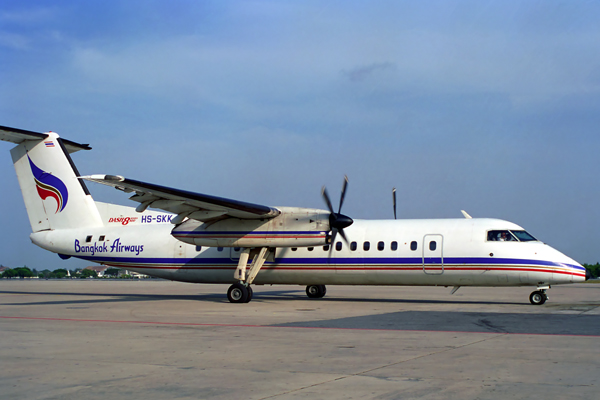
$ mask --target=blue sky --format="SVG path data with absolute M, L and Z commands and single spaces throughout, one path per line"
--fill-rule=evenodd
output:
M 345 173 L 351 179 L 344 212 L 354 218 L 391 218 L 391 187 L 398 187 L 398 213 L 401 218 L 458 218 L 463 208 L 475 217 L 496 217 L 518 223 L 539 238 L 581 262 L 600 262 L 598 206 L 600 166 L 597 157 L 600 146 L 600 3 L 552 1 L 372 1 L 368 2 L 186 1 L 1 1 L 0 15 L 0 124 L 41 132 L 52 130 L 69 139 L 93 145 L 94 151 L 75 153 L 74 159 L 83 174 L 108 173 L 261 204 L 325 208 L 319 193 L 324 184 L 335 199 Z M 0 143 L 6 155 L 0 158 L 4 228 L 0 232 L 0 263 L 10 266 L 28 265 L 39 269 L 86 266 L 81 261 L 65 261 L 30 244 L 28 222 L 9 155 L 10 143 Z M 97 185 L 89 184 L 95 199 L 132 205 L 122 193 Z

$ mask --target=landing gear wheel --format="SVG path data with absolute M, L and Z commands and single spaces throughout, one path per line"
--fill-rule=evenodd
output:
M 322 298 L 326 293 L 326 289 L 325 285 L 308 285 L 306 288 L 306 293 L 309 298 Z
M 248 302 L 249 293 L 248 288 L 244 285 L 240 283 L 235 283 L 229 287 L 227 294 L 228 300 L 232 303 L 244 303 Z
M 321 289 L 321 293 L 320 297 L 323 298 L 326 293 L 326 286 L 324 285 L 319 285 Z
M 530 294 L 529 299 L 531 304 L 536 305 L 542 305 L 546 302 L 547 298 L 547 294 L 542 291 L 535 291 Z
M 247 286 L 248 296 L 248 297 L 246 301 L 248 303 L 252 300 L 253 294 L 253 290 L 251 286 Z

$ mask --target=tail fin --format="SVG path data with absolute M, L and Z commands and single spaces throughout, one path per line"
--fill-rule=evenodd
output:
M 43 134 L 0 126 L 0 139 L 19 144 L 10 151 L 13 161 L 23 196 L 33 232 L 89 226 L 102 226 L 99 212 L 84 182 L 77 178 L 79 174 L 69 154 L 82 149 L 90 150 L 89 146 L 79 144 L 60 138 L 58 134 L 51 132 Z

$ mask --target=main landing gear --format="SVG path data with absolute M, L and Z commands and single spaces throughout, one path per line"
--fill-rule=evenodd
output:
M 251 285 L 266 260 L 268 256 L 268 248 L 264 247 L 260 248 L 244 248 L 241 253 L 237 268 L 233 277 L 239 281 L 229 287 L 227 294 L 228 300 L 232 303 L 247 303 L 251 301 L 253 296 L 253 291 L 250 285 Z M 246 273 L 246 269 L 250 255 L 252 255 L 252 260 L 247 276 Z
M 309 298 L 322 298 L 326 293 L 326 286 L 324 285 L 310 285 L 306 287 L 306 293 Z
M 530 303 L 534 305 L 542 305 L 547 301 L 549 297 L 546 293 L 546 289 L 541 289 L 531 293 L 529 297 Z
M 227 293 L 228 300 L 233 303 L 246 303 L 250 302 L 253 296 L 253 291 L 251 287 L 238 282 L 230 286 Z

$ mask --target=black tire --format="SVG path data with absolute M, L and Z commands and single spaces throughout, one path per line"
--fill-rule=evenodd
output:
M 326 291 L 326 289 L 325 285 L 308 285 L 306 288 L 306 293 L 309 298 L 321 298 L 325 295 Z
M 239 283 L 235 283 L 229 287 L 227 294 L 228 300 L 232 303 L 247 303 L 249 294 L 248 289 L 245 285 Z
M 529 299 L 531 304 L 534 305 L 542 305 L 546 302 L 547 298 L 547 297 L 545 293 L 541 291 L 535 291 L 530 294 Z
M 253 296 L 253 290 L 251 286 L 249 286 L 247 287 L 248 293 L 248 297 L 246 301 L 248 303 L 252 300 Z
M 326 286 L 324 285 L 319 285 L 321 288 L 321 293 L 322 293 L 320 297 L 321 297 L 321 298 L 325 296 L 326 292 Z

